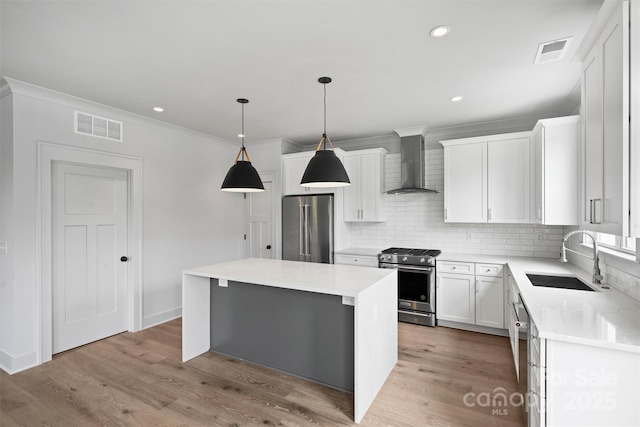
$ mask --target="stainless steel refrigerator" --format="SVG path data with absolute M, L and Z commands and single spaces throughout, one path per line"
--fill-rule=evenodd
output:
M 290 260 L 333 264 L 334 212 L 333 194 L 326 195 L 294 196 L 284 196 L 282 204 L 282 234 L 283 260 Z

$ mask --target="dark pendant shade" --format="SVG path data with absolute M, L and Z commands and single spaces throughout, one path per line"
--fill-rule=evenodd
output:
M 305 171 L 301 181 L 301 185 L 307 187 L 340 187 L 350 185 L 350 181 L 346 171 L 342 163 L 332 150 L 318 150 L 310 161 Z
M 246 99 L 240 98 L 236 101 L 242 105 L 242 132 L 238 135 L 241 139 L 242 145 L 235 159 L 235 163 L 229 170 L 225 178 L 221 187 L 222 191 L 247 193 L 248 192 L 258 192 L 265 191 L 263 184 L 256 169 L 252 165 L 244 144 L 245 133 L 244 132 L 244 105 L 250 102 Z
M 232 192 L 257 192 L 264 191 L 264 187 L 259 175 L 255 168 L 252 165 L 250 161 L 238 160 L 229 170 L 222 184 L 221 190 Z
M 314 156 L 308 164 L 302 178 L 300 185 L 306 187 L 326 188 L 347 186 L 351 184 L 346 171 L 341 161 L 335 154 L 333 145 L 326 132 L 326 85 L 333 80 L 329 77 L 319 77 L 318 82 L 323 84 L 324 98 L 324 131 L 320 140 L 316 147 L 316 151 Z M 327 149 L 328 142 L 330 149 Z

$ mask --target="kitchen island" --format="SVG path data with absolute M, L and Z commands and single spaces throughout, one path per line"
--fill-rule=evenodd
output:
M 252 258 L 190 269 L 183 272 L 182 302 L 183 316 L 182 361 L 187 361 L 210 350 L 216 351 L 310 379 L 354 394 L 354 421 L 360 422 L 397 361 L 397 271 L 344 265 L 310 263 Z M 266 342 L 280 344 L 266 346 Z

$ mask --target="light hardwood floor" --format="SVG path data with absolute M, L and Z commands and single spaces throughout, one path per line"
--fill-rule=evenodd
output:
M 212 353 L 205 354 L 185 363 L 181 362 L 181 320 L 179 319 L 136 333 L 125 333 L 54 356 L 53 361 L 12 376 L 0 372 L 0 426 L 12 426 L 171 425 L 243 426 L 248 425 L 296 426 L 309 425 L 352 425 L 353 400 L 351 395 L 268 369 Z M 399 361 L 361 424 L 367 426 L 524 426 L 523 409 L 511 406 L 487 406 L 484 397 L 494 397 L 503 387 L 507 396 L 518 390 L 507 338 L 440 327 L 432 328 L 400 323 L 399 328 Z M 463 398 L 468 393 L 467 401 L 475 406 L 466 405 Z

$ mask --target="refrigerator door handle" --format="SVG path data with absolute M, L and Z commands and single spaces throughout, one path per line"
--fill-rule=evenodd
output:
M 304 204 L 305 213 L 304 217 L 306 218 L 304 220 L 305 222 L 304 226 L 305 230 L 305 254 L 308 258 L 311 254 L 310 253 L 310 240 L 309 217 L 309 208 L 310 206 L 306 204 L 305 206 Z
M 299 205 L 299 214 L 300 218 L 299 225 L 299 255 L 303 256 L 305 255 L 304 250 L 304 237 L 306 232 L 305 225 L 305 212 L 304 205 Z

